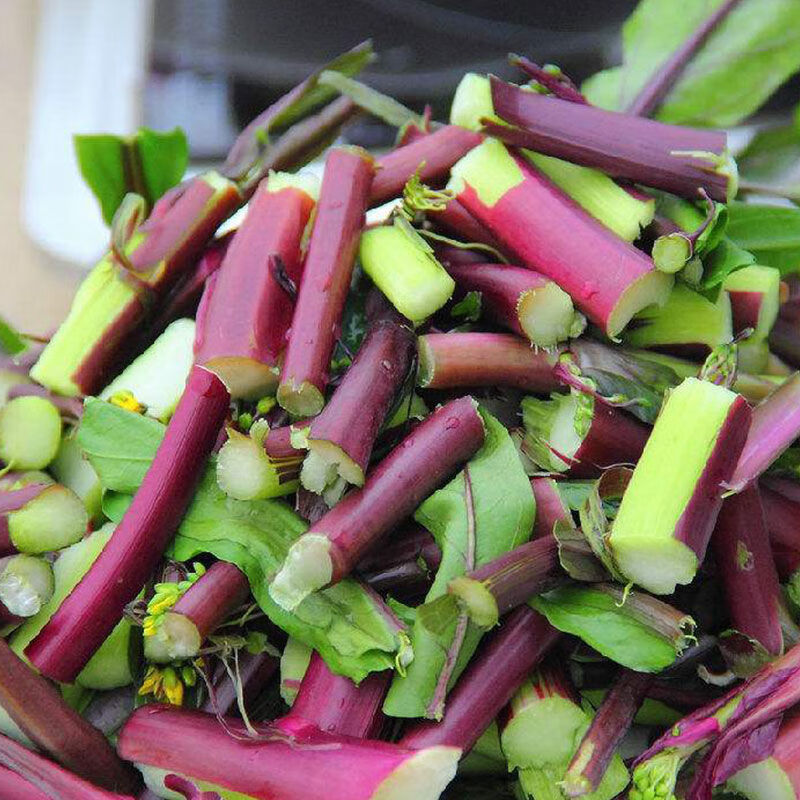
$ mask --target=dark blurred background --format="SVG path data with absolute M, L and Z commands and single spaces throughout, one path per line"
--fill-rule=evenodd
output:
M 528 54 L 540 62 L 553 61 L 575 77 L 584 77 L 614 61 L 620 24 L 636 5 L 628 0 L 544 0 L 524 2 L 513 0 L 235 0 L 157 0 L 154 9 L 151 70 L 144 97 L 145 121 L 155 127 L 168 127 L 178 123 L 186 129 L 196 158 L 223 154 L 235 130 L 324 61 L 370 37 L 380 58 L 364 75 L 365 81 L 420 111 L 429 102 L 438 118 L 446 119 L 450 98 L 461 76 L 469 70 L 512 76 L 505 57 L 509 51 Z M 390 144 L 392 134 L 365 120 L 347 134 L 362 145 Z

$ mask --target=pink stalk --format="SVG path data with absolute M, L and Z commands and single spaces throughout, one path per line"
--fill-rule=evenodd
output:
M 614 339 L 635 314 L 647 305 L 665 303 L 673 282 L 672 276 L 655 270 L 652 260 L 632 245 L 622 240 L 581 208 L 534 167 L 522 159 L 513 157 L 499 142 L 489 140 L 455 165 L 450 185 L 461 203 L 491 231 L 503 249 L 525 267 L 544 274 L 566 291 L 580 310 Z M 562 102 L 527 92 L 549 105 Z M 563 103 L 571 108 L 582 109 L 573 103 Z M 605 266 L 598 272 L 599 263 Z
M 247 578 L 236 565 L 223 561 L 217 561 L 180 597 L 173 607 L 165 612 L 154 635 L 145 637 L 145 652 L 150 660 L 164 662 L 196 656 L 206 638 L 212 633 L 237 609 L 245 603 L 250 593 L 250 586 Z
M 193 270 L 171 290 L 164 300 L 157 316 L 148 327 L 147 341 L 152 341 L 173 321 L 180 318 L 194 316 L 207 281 L 217 272 L 221 265 L 235 232 L 231 231 L 225 235 L 211 241 L 197 261 Z
M 423 500 L 479 449 L 485 439 L 483 422 L 471 397 L 463 397 L 443 405 L 423 421 L 369 473 L 364 486 L 351 492 L 318 521 L 291 547 L 284 563 L 270 587 L 271 597 L 284 608 L 293 609 L 311 592 L 337 582 L 349 574 L 363 556 L 372 548 L 401 520 L 409 516 Z
M 545 96 L 502 81 L 491 76 L 493 106 L 496 114 L 511 125 L 486 124 L 487 132 L 512 144 L 601 170 L 610 176 L 661 189 L 694 201 L 700 189 L 704 189 L 712 199 L 724 202 L 735 192 L 735 177 L 728 163 L 727 138 L 726 133 L 673 125 Z
M 278 402 L 288 411 L 299 416 L 319 413 L 324 405 L 324 393 L 328 380 L 329 363 L 350 282 L 374 170 L 374 161 L 365 151 L 339 148 L 331 151 L 327 159 L 315 220 L 294 313 L 278 391 Z
M 297 457 L 302 458 L 305 454 L 304 450 L 293 447 L 291 443 L 291 439 L 293 431 L 300 430 L 310 424 L 311 420 L 300 420 L 293 424 L 270 429 L 263 443 L 265 452 L 272 458 L 280 459 L 293 458 Z
M 325 733 L 358 738 L 375 739 L 379 737 L 384 721 L 381 707 L 392 676 L 391 672 L 372 673 L 357 685 L 348 678 L 333 674 L 318 653 L 314 652 L 289 715 L 292 718 L 309 722 Z
M 502 616 L 536 595 L 554 588 L 563 583 L 567 576 L 561 568 L 557 541 L 552 534 L 525 543 L 468 573 L 451 580 L 447 588 L 448 593 L 456 597 L 460 606 L 474 623 L 486 629 L 494 627 Z
M 478 292 L 481 296 L 481 312 L 494 322 L 521 336 L 527 337 L 534 344 L 547 347 L 580 333 L 582 318 L 575 315 L 570 298 L 560 287 L 548 278 L 528 269 L 500 264 L 474 263 L 468 264 L 445 265 L 460 290 Z
M 134 793 L 139 783 L 135 772 L 117 756 L 102 733 L 93 727 L 65 702 L 56 688 L 22 661 L 4 640 L 0 642 L 0 704 L 10 717 L 36 746 L 63 767 L 83 779 L 106 789 Z M 7 767 L 16 768 L 15 764 L 5 761 L 0 747 L 0 763 Z
M 109 544 L 40 632 L 27 647 L 26 656 L 44 675 L 63 682 L 72 682 L 121 618 L 126 605 L 135 598 L 154 571 L 187 508 L 228 411 L 229 396 L 222 382 L 211 372 L 195 366 L 153 461 L 132 503 L 119 523 Z
M 521 606 L 508 616 L 480 653 L 475 657 L 448 696 L 445 714 L 441 721 L 419 721 L 412 724 L 398 743 L 402 746 L 418 750 L 440 745 L 456 747 L 465 753 L 472 749 L 478 739 L 561 635 L 544 618 L 527 606 Z
M 9 800 L 52 800 L 56 798 L 60 800 L 132 800 L 136 796 L 135 785 L 124 794 L 109 791 L 94 785 L 61 767 L 44 757 L 27 749 L 17 742 L 0 734 L 0 762 L 3 766 L 0 776 L 0 796 Z M 94 757 L 92 753 L 87 752 L 82 755 L 88 760 Z
M 441 228 L 465 242 L 483 244 L 498 249 L 498 245 L 490 231 L 474 217 L 467 210 L 456 198 L 452 198 L 447 203 L 444 209 L 426 211 L 427 218 Z
M 396 149 L 378 159 L 376 164 L 377 170 L 371 189 L 370 204 L 376 205 L 395 197 L 401 196 L 406 183 L 420 168 L 420 177 L 423 182 L 429 183 L 447 175 L 450 167 L 470 150 L 482 142 L 483 137 L 479 134 L 458 126 L 448 125 L 440 128 L 434 132 L 415 139 L 410 143 Z
M 533 535 L 534 539 L 552 535 L 554 527 L 557 522 L 563 522 L 571 525 L 573 522 L 571 513 L 558 490 L 556 481 L 550 478 L 532 478 L 531 483 L 536 504 L 536 514 Z
M 525 57 L 512 54 L 509 58 L 510 63 L 518 68 L 535 81 L 548 90 L 551 94 L 560 99 L 581 104 L 588 104 L 587 100 L 583 94 L 579 92 L 570 79 L 563 75 L 556 75 L 542 68 Z
M 418 385 L 426 389 L 443 389 L 484 386 L 508 386 L 538 393 L 546 393 L 559 390 L 561 386 L 554 373 L 554 368 L 558 360 L 558 353 L 535 348 L 527 341 L 510 334 L 488 333 L 470 333 L 428 334 L 417 338 L 420 364 Z
M 581 797 L 595 790 L 604 776 L 618 745 L 629 730 L 653 680 L 652 675 L 635 672 L 625 669 L 601 704 L 570 762 L 564 778 L 563 791 L 569 797 Z
M 782 652 L 784 644 L 781 623 L 783 599 L 776 569 L 771 550 L 758 488 L 751 485 L 738 495 L 731 496 L 724 501 L 712 539 L 713 550 L 724 590 L 733 628 L 760 643 L 769 654 L 776 656 Z
M 789 783 L 796 797 L 800 797 L 800 714 L 791 712 L 784 717 L 770 758 L 782 771 Z
M 766 300 L 764 292 L 728 289 L 728 293 L 731 304 L 733 327 L 734 334 L 739 334 L 747 328 L 757 329 L 761 312 Z
M 411 524 L 394 533 L 389 541 L 379 550 L 370 551 L 358 564 L 358 571 L 365 582 L 378 592 L 400 598 L 418 598 L 426 593 L 441 562 L 442 552 L 429 532 L 420 525 Z
M 728 485 L 733 491 L 740 491 L 757 479 L 800 435 L 800 373 L 794 373 L 753 410 L 749 433 L 735 471 Z
M 242 702 L 251 720 L 257 720 L 260 709 L 255 706 L 266 690 L 271 680 L 279 671 L 280 659 L 266 652 L 252 654 L 241 650 L 238 654 L 238 675 L 241 682 Z M 237 688 L 224 666 L 221 664 L 214 677 L 213 692 L 204 702 L 201 708 L 205 712 L 218 714 L 223 716 L 238 715 L 239 710 L 237 692 Z
M 5 767 L 0 767 L 0 797 L 9 798 L 9 800 L 16 798 L 24 798 L 27 800 L 52 800 L 52 795 L 46 793 L 38 788 L 35 784 L 30 782 L 15 772 Z M 0 754 L 2 751 L 2 746 L 0 743 Z
M 34 384 L 28 384 L 22 383 L 10 388 L 7 395 L 8 401 L 17 397 L 30 396 L 35 396 L 42 397 L 50 401 L 58 409 L 62 416 L 71 420 L 80 420 L 83 413 L 83 403 L 81 399 L 73 397 L 67 397 L 55 394 L 47 390 L 45 387 Z
M 384 742 L 369 741 L 324 733 L 305 721 L 287 717 L 275 726 L 259 726 L 260 740 L 249 739 L 243 726 L 235 720 L 226 720 L 226 727 L 238 735 L 232 736 L 210 715 L 169 706 L 149 705 L 135 711 L 121 732 L 118 743 L 120 754 L 129 761 L 167 770 L 260 800 L 309 800 L 397 800 L 412 797 L 422 800 L 435 800 L 454 775 L 459 751 L 445 747 L 429 748 L 421 753 Z
M 796 487 L 796 483 L 779 479 L 762 479 L 759 484 L 767 531 L 768 531 L 772 554 L 781 581 L 788 581 L 800 567 L 800 505 L 800 497 L 794 499 L 780 490 L 788 484 L 792 490 Z
M 301 241 L 316 201 L 299 184 L 287 183 L 275 172 L 258 189 L 250 202 L 246 218 L 236 233 L 219 270 L 213 279 L 213 288 L 198 312 L 195 351 L 196 362 L 216 372 L 225 382 L 234 397 L 258 398 L 275 389 L 277 382 L 275 367 L 285 346 L 287 333 L 292 321 L 293 301 L 274 273 L 279 269 L 297 286 L 300 282 L 302 271 Z
M 707 18 L 655 72 L 648 80 L 625 110 L 628 115 L 647 117 L 652 115 L 659 107 L 669 92 L 681 76 L 686 66 L 692 58 L 703 46 L 709 37 L 736 6 L 740 0 L 726 0 Z
M 388 310 L 372 320 L 365 338 L 354 359 L 322 412 L 312 420 L 308 437 L 309 455 L 304 465 L 301 480 L 307 489 L 322 494 L 328 481 L 323 472 L 335 471 L 336 477 L 358 486 L 362 485 L 376 438 L 394 400 L 408 376 L 415 352 L 415 336 L 409 324 L 397 314 Z

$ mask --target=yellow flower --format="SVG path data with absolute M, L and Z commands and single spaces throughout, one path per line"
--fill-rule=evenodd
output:
M 121 390 L 116 392 L 109 398 L 109 402 L 122 408 L 135 413 L 142 414 L 146 413 L 147 407 L 136 399 L 132 392 L 125 390 Z

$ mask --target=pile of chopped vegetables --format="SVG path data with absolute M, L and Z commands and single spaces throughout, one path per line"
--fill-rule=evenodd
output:
M 76 137 L 79 164 L 110 228 L 110 248 L 81 284 L 67 317 L 49 339 L 0 326 L 0 541 L 0 798 L 255 798 L 262 800 L 434 800 L 438 798 L 705 800 L 715 796 L 792 800 L 800 790 L 800 372 L 800 121 L 759 124 L 734 153 L 726 132 L 751 116 L 800 68 L 800 7 L 796 0 L 643 0 L 623 29 L 623 64 L 576 84 L 557 67 L 512 55 L 519 82 L 467 73 L 456 88 L 448 123 L 409 109 L 355 78 L 374 56 L 365 42 L 307 78 L 248 125 L 219 168 L 186 177 L 187 147 L 182 131 Z M 368 113 L 397 129 L 396 146 L 380 155 L 340 142 L 348 121 Z

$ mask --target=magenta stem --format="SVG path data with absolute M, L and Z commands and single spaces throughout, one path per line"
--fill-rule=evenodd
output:
M 195 353 L 197 363 L 219 372 L 222 378 L 246 394 L 261 386 L 275 383 L 277 379 L 263 375 L 275 366 L 285 346 L 287 333 L 292 321 L 293 301 L 275 277 L 275 269 L 278 265 L 295 285 L 299 285 L 302 273 L 302 238 L 314 206 L 314 199 L 297 187 L 289 186 L 278 191 L 271 191 L 268 178 L 260 186 L 250 201 L 246 218 L 234 236 L 219 270 L 215 275 L 213 289 L 198 318 Z
M 202 641 L 228 618 L 232 612 L 244 604 L 250 593 L 250 586 L 247 578 L 236 565 L 223 561 L 217 561 L 193 584 L 167 613 L 183 615 L 195 625 Z
M 536 504 L 536 514 L 533 533 L 533 538 L 539 538 L 553 534 L 554 525 L 559 522 L 574 524 L 571 513 L 558 490 L 556 481 L 550 478 L 531 478 L 531 484 Z
M 709 16 L 653 74 L 627 107 L 626 113 L 634 116 L 649 117 L 656 111 L 682 74 L 687 65 L 721 23 L 738 4 L 740 0 L 726 0 Z
M 160 705 L 148 705 L 135 710 L 119 735 L 118 748 L 123 758 L 173 772 L 261 800 L 309 800 L 370 800 L 382 784 L 415 757 L 415 753 L 387 742 L 369 741 L 323 733 L 304 720 L 288 717 L 271 726 L 258 725 L 259 740 L 250 739 L 242 724 L 229 718 L 224 729 L 213 716 L 194 711 Z
M 243 704 L 251 720 L 258 721 L 261 709 L 256 705 L 266 690 L 272 678 L 278 673 L 280 662 L 278 658 L 266 652 L 254 654 L 241 650 L 238 655 L 238 672 L 241 683 Z M 201 708 L 205 712 L 224 716 L 233 715 L 238 716 L 239 710 L 236 687 L 223 665 L 214 675 L 213 694 L 206 698 Z
M 469 212 L 457 198 L 452 198 L 447 203 L 444 209 L 427 211 L 425 216 L 438 226 L 466 243 L 477 243 L 489 246 L 495 249 L 500 248 L 490 230 L 469 213 Z
M 568 796 L 575 797 L 590 793 L 598 787 L 613 757 L 617 747 L 630 728 L 653 680 L 653 675 L 640 673 L 625 669 L 604 699 L 579 745 L 565 774 L 565 791 Z
M 457 196 L 466 209 L 491 231 L 505 252 L 515 258 L 519 264 L 547 276 L 568 293 L 579 309 L 611 336 L 616 336 L 628 321 L 624 312 L 626 293 L 639 281 L 655 271 L 651 259 L 632 245 L 622 240 L 587 213 L 530 164 L 517 157 L 516 162 L 524 179 L 506 191 L 492 206 L 485 203 L 474 187 L 467 183 Z M 562 102 L 525 92 L 549 104 Z M 662 292 L 665 296 L 670 282 L 665 278 Z M 606 265 L 600 276 L 596 267 L 599 263 Z M 582 108 L 570 103 L 565 103 L 569 107 Z
M 794 373 L 752 411 L 752 420 L 746 442 L 729 485 L 736 491 L 740 491 L 758 478 L 784 450 L 788 448 L 800 435 L 800 373 Z
M 401 195 L 406 182 L 419 170 L 421 181 L 429 183 L 445 176 L 454 163 L 464 156 L 467 152 L 481 143 L 483 136 L 477 133 L 458 126 L 448 125 L 440 128 L 434 132 L 417 138 L 410 143 L 396 149 L 378 159 L 376 164 L 377 170 L 372 186 L 370 204 L 376 205 Z
M 771 329 L 769 336 L 769 343 L 771 351 L 795 368 L 800 368 L 800 318 L 796 319 L 787 318 L 781 313 Z
M 139 784 L 138 776 L 132 768 L 119 759 L 102 733 L 93 727 L 65 702 L 56 688 L 22 661 L 4 640 L 0 642 L 0 705 L 35 745 L 63 767 L 85 780 L 110 790 L 134 792 Z M 0 763 L 13 768 L 1 757 Z
M 485 434 L 483 422 L 471 397 L 462 397 L 441 406 L 409 433 L 368 475 L 364 487 L 351 492 L 314 525 L 311 532 L 324 535 L 330 540 L 333 563 L 332 584 L 346 576 L 358 562 L 397 522 L 409 516 L 427 496 L 446 481 L 460 465 L 469 459 L 482 446 Z
M 365 474 L 372 452 L 374 442 L 390 408 L 408 375 L 415 353 L 415 335 L 408 323 L 397 315 L 387 313 L 371 323 L 365 338 L 353 361 L 322 412 L 312 420 L 308 443 L 313 447 L 314 441 L 324 441 L 336 445 Z
M 289 716 L 307 721 L 326 733 L 369 739 L 378 738 L 384 723 L 381 707 L 392 676 L 391 671 L 372 673 L 357 685 L 348 678 L 333 674 L 318 653 L 314 652 Z
M 413 723 L 400 740 L 399 745 L 413 749 L 420 749 L 437 745 L 448 745 L 458 747 L 466 754 L 557 640 L 560 634 L 539 614 L 526 606 L 521 606 L 503 620 L 498 631 L 494 633 L 482 651 L 475 657 L 448 696 L 446 710 L 442 721 L 421 721 Z
M 291 331 L 282 369 L 278 400 L 290 413 L 313 414 L 320 412 L 324 403 L 324 391 L 328 381 L 330 360 L 350 282 L 374 170 L 374 162 L 366 152 L 342 149 L 331 150 L 327 160 L 315 220 L 291 326 Z
M 781 479 L 761 479 L 760 484 L 760 491 L 771 548 L 772 555 L 781 580 L 786 581 L 791 579 L 796 570 L 800 569 L 800 527 L 797 522 L 800 518 L 800 500 L 788 496 L 780 490 L 789 483 L 793 490 L 797 484 Z
M 784 650 L 780 609 L 783 602 L 778 576 L 770 547 L 759 491 L 756 486 L 750 486 L 738 495 L 733 495 L 724 501 L 712 539 L 713 552 L 724 590 L 733 628 L 761 643 L 768 653 L 777 656 Z
M 502 264 L 482 263 L 458 264 L 444 263 L 445 267 L 462 292 L 476 291 L 481 293 L 481 312 L 494 322 L 522 337 L 529 336 L 523 327 L 521 316 L 524 299 L 533 297 L 535 293 L 553 285 L 552 280 L 529 269 Z
M 44 675 L 63 682 L 72 682 L 122 617 L 125 606 L 135 598 L 154 571 L 183 516 L 228 412 L 229 395 L 221 381 L 211 372 L 195 366 L 153 461 L 131 504 L 117 527 L 111 541 L 26 650 L 27 657 Z
M 558 358 L 558 352 L 533 347 L 528 341 L 509 333 L 466 333 L 428 334 L 418 338 L 420 361 L 419 385 L 426 389 L 444 389 L 485 386 L 509 386 L 536 393 L 547 393 L 562 389 L 554 371 Z
M 664 190 L 691 200 L 697 200 L 699 189 L 704 189 L 712 199 L 725 202 L 728 196 L 730 177 L 709 160 L 677 153 L 699 152 L 712 154 L 710 158 L 723 159 L 726 153 L 727 140 L 726 133 L 668 124 L 537 94 L 491 76 L 493 106 L 498 116 L 515 127 L 485 123 L 485 131 L 513 145 L 520 146 L 586 166 L 594 167 L 613 177 Z
M 577 90 L 572 82 L 564 76 L 554 75 L 523 56 L 514 55 L 509 58 L 512 65 L 517 67 L 560 99 L 581 104 L 587 104 L 588 102 L 584 95 Z

